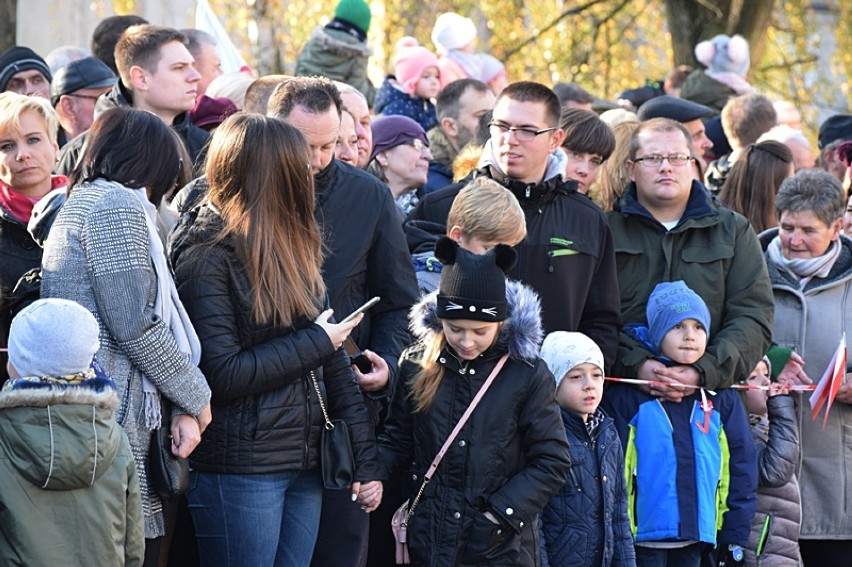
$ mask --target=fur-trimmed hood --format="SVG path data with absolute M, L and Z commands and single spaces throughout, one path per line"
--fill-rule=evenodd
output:
M 343 32 L 336 30 L 330 30 L 323 27 L 318 27 L 313 30 L 311 39 L 315 40 L 322 49 L 333 54 L 345 57 L 368 57 L 372 55 L 372 50 L 364 44 L 360 44 L 348 35 Z
M 106 389 L 100 392 L 84 387 L 70 387 L 62 389 L 29 388 L 0 392 L 0 455 L 9 461 L 23 478 L 38 487 L 49 490 L 72 490 L 91 486 L 107 471 L 119 452 L 124 433 L 112 415 L 118 404 L 118 398 L 114 389 Z
M 509 352 L 511 358 L 532 364 L 539 356 L 540 349 L 544 334 L 540 314 L 541 309 L 538 295 L 529 287 L 520 282 L 507 280 L 506 293 L 509 314 L 501 329 L 497 344 L 499 350 Z M 433 339 L 442 329 L 440 321 L 436 313 L 437 291 L 424 296 L 409 312 L 409 328 L 418 341 L 427 342 Z

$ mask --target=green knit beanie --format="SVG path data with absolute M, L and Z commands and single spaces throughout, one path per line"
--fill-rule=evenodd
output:
M 793 349 L 781 347 L 777 345 L 772 345 L 765 356 L 770 361 L 770 377 L 773 382 L 776 382 L 780 373 L 786 365 L 791 356 Z
M 369 29 L 371 21 L 371 13 L 369 5 L 363 0 L 340 0 L 335 10 L 335 18 L 345 21 L 357 27 L 366 34 Z

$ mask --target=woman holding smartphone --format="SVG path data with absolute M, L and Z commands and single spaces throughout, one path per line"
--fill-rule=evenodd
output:
M 201 367 L 210 383 L 214 418 L 192 459 L 193 475 L 188 500 L 196 530 L 201 565 L 309 565 L 320 517 L 322 490 L 318 454 L 323 415 L 313 384 L 314 376 L 324 388 L 323 400 L 331 417 L 345 420 L 351 434 L 356 467 L 353 498 L 360 495 L 363 507 L 370 512 L 380 501 L 381 483 L 370 482 L 375 476 L 376 449 L 368 416 L 341 344 L 362 316 L 341 324 L 330 323 L 321 271 L 322 251 L 321 235 L 313 213 L 315 204 L 308 145 L 297 129 L 275 118 L 238 114 L 227 118 L 211 139 L 206 169 L 209 186 L 208 198 L 194 213 L 184 216 L 171 238 L 171 256 L 179 293 L 202 341 Z

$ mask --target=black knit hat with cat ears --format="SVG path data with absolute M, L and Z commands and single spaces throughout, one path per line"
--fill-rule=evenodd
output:
M 515 263 L 518 254 L 508 245 L 500 244 L 483 254 L 475 254 L 458 246 L 455 241 L 447 237 L 442 237 L 436 244 L 435 255 L 443 264 L 439 289 L 437 296 L 437 317 L 445 319 L 466 319 L 493 322 L 504 321 L 507 317 L 506 286 L 506 273 Z

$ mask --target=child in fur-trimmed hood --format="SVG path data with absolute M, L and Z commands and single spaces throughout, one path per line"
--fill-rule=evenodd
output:
M 92 359 L 99 348 L 99 326 L 93 314 L 72 300 L 39 299 L 21 311 L 12 322 L 9 335 L 9 377 L 0 393 L 0 477 L 4 478 L 0 494 L 0 565 L 141 565 L 144 559 L 144 532 L 137 472 L 126 436 L 112 415 L 119 402 L 113 382 Z

